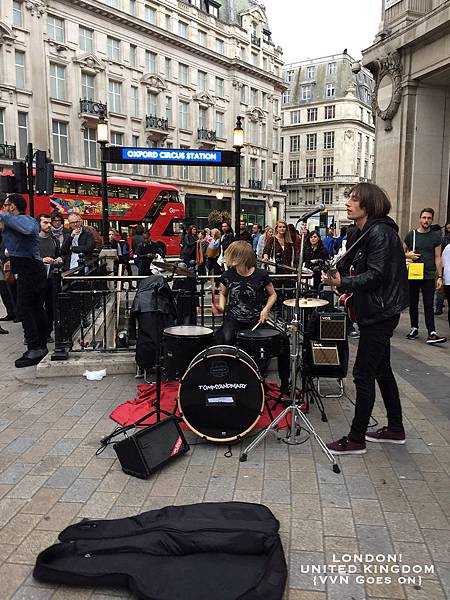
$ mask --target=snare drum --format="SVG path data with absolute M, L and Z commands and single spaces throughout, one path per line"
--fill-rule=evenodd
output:
M 163 333 L 164 357 L 164 366 L 166 377 L 170 380 L 180 380 L 193 358 L 200 352 L 213 344 L 214 337 L 214 333 L 211 329 L 204 327 L 192 325 L 185 325 L 166 328 Z
M 238 440 L 254 428 L 263 412 L 264 406 L 264 391 L 261 378 L 255 363 L 247 353 L 235 347 L 223 345 L 215 346 L 203 351 L 194 358 L 180 383 L 178 405 L 181 416 L 189 428 L 197 435 L 209 441 L 218 442 L 230 442 Z
M 278 355 L 281 349 L 280 347 L 279 332 L 270 328 L 259 327 L 254 330 L 244 330 L 237 333 L 237 346 L 246 352 L 256 361 L 258 365 Z

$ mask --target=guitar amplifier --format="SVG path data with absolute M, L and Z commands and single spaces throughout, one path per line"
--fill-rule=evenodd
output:
M 319 339 L 322 341 L 345 341 L 347 338 L 347 319 L 346 314 L 334 312 L 332 313 L 320 313 L 319 330 Z
M 141 429 L 137 433 L 118 442 L 113 445 L 123 471 L 128 474 L 144 479 L 148 478 L 151 474 L 167 462 L 188 451 L 189 447 L 185 439 L 177 419 L 173 417 L 169 417 L 154 424 Z
M 346 377 L 348 366 L 348 343 L 340 341 L 334 343 L 330 342 L 323 342 L 311 341 L 307 348 L 304 366 L 308 375 L 319 378 L 327 378 L 342 379 Z

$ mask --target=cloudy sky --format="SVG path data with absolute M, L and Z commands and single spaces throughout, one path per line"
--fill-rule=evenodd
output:
M 361 50 L 371 45 L 374 37 L 378 30 L 381 17 L 381 0 L 260 0 L 261 4 L 265 5 L 273 40 L 276 45 L 280 45 L 284 51 L 283 60 L 287 63 L 319 57 L 342 52 L 346 47 L 349 54 L 356 59 L 361 58 Z

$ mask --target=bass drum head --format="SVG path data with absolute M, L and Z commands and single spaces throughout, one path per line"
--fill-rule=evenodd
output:
M 187 426 L 200 437 L 212 442 L 230 442 L 238 440 L 254 428 L 264 410 L 264 390 L 256 365 L 251 357 L 243 351 L 231 346 L 215 346 L 202 352 L 194 358 L 180 383 L 178 403 L 180 413 Z

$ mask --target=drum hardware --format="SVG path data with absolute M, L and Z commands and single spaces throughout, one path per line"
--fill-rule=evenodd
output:
M 291 392 L 290 397 L 291 403 L 276 417 L 272 423 L 257 436 L 244 450 L 239 460 L 245 462 L 250 451 L 254 448 L 265 438 L 268 433 L 276 428 L 279 422 L 290 414 L 291 418 L 290 428 L 287 438 L 282 441 L 293 446 L 302 442 L 298 438 L 297 431 L 304 429 L 314 438 L 328 459 L 332 464 L 332 468 L 335 473 L 341 473 L 335 457 L 329 450 L 307 417 L 301 410 L 296 394 L 296 387 L 298 373 L 300 370 L 302 377 L 302 399 L 316 401 L 321 410 L 323 422 L 327 420 L 321 399 L 314 386 L 313 379 L 305 373 L 302 365 L 304 342 L 304 336 L 300 337 L 300 332 L 302 325 L 302 318 L 305 314 L 305 306 L 300 306 L 300 286 L 303 275 L 304 255 L 304 235 L 301 235 L 300 257 L 297 275 L 297 287 L 294 305 L 294 317 L 292 321 L 293 329 L 291 333 Z M 323 209 L 322 206 L 316 210 L 311 210 L 298 220 L 296 226 L 302 220 L 305 224 L 309 217 Z M 307 307 L 313 307 L 309 303 Z
M 193 278 L 195 277 L 195 273 L 187 268 L 178 266 L 174 263 L 166 261 L 153 261 L 152 264 L 156 267 L 165 271 L 172 273 L 172 275 L 178 275 Z

